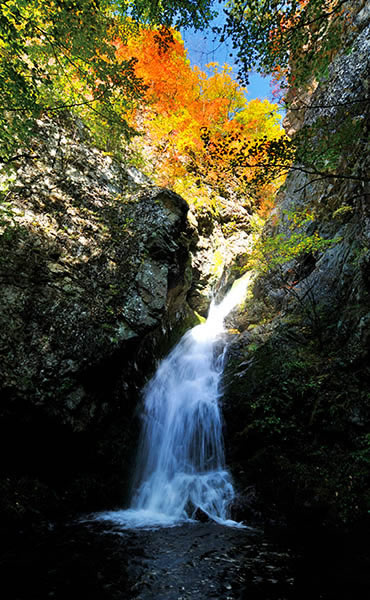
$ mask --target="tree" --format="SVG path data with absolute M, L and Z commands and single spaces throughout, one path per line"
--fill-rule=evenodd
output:
M 232 68 L 225 64 L 221 69 L 217 63 L 210 63 L 211 74 L 207 75 L 197 67 L 191 67 L 180 34 L 174 30 L 147 27 L 123 42 L 117 42 L 117 57 L 125 61 L 135 58 L 135 75 L 142 80 L 146 90 L 139 108 L 131 113 L 130 124 L 143 133 L 142 139 L 137 139 L 137 146 L 153 161 L 153 172 L 158 183 L 173 186 L 192 202 L 204 201 L 209 204 L 211 200 L 203 185 L 229 193 L 237 191 L 245 195 L 249 188 L 252 177 L 250 166 L 239 161 L 246 147 L 258 140 L 276 140 L 283 136 L 275 106 L 267 101 L 254 100 L 247 102 L 245 90 L 232 78 Z M 165 48 L 162 42 L 165 36 L 166 41 Z
M 288 85 L 302 85 L 330 60 L 333 49 L 340 46 L 341 36 L 351 15 L 347 0 L 274 0 L 232 0 L 229 8 L 225 9 L 226 21 L 224 28 L 216 30 L 221 34 L 221 41 L 230 36 L 237 55 L 241 78 L 247 82 L 249 70 L 254 69 L 263 73 L 274 73 Z
M 180 26 L 204 27 L 211 17 L 209 0 L 179 2 L 173 1 L 151 2 L 147 0 L 0 0 L 0 162 L 9 164 L 23 157 L 33 155 L 27 149 L 27 141 L 30 137 L 35 119 L 46 113 L 55 113 L 67 109 L 79 113 L 106 142 L 112 137 L 112 129 L 115 136 L 129 138 L 134 132 L 128 125 L 124 114 L 132 108 L 143 93 L 142 83 L 135 74 L 133 59 L 117 62 L 115 40 L 122 40 L 140 30 L 140 21 L 169 24 L 175 21 Z
M 203 29 L 208 26 L 216 12 L 212 10 L 213 0 L 157 0 L 153 1 L 147 0 L 122 0 L 118 3 L 121 11 L 125 14 L 129 14 L 135 21 L 152 26 L 157 25 L 163 26 L 167 28 L 172 27 L 178 29 L 192 27 L 196 29 Z
M 310 118 L 292 139 L 283 138 L 272 141 L 260 141 L 237 158 L 245 164 L 251 164 L 251 158 L 264 156 L 255 163 L 256 174 L 255 183 L 272 181 L 280 174 L 286 174 L 289 169 L 299 170 L 316 180 L 338 180 L 345 179 L 361 182 L 369 182 L 367 174 L 357 166 L 362 163 L 359 155 L 354 156 L 353 147 L 359 148 L 360 153 L 366 149 L 366 116 L 368 108 L 366 89 L 352 102 L 343 104 L 333 101 L 330 107 L 303 100 L 305 89 L 328 77 L 328 66 L 337 52 L 344 49 L 351 37 L 346 34 L 351 30 L 354 16 L 362 3 L 352 3 L 345 0 L 263 0 L 233 0 L 225 11 L 227 18 L 223 30 L 218 30 L 222 39 L 231 38 L 238 60 L 240 81 L 247 82 L 250 68 L 273 76 L 282 94 L 281 101 L 291 113 L 298 111 L 302 115 L 308 109 Z M 345 160 L 349 156 L 353 156 L 352 165 Z M 324 114 L 319 109 L 333 109 Z
M 0 48 L 0 156 L 2 162 L 10 162 L 17 159 L 20 149 L 30 134 L 34 120 L 44 113 L 54 113 L 65 109 L 87 111 L 120 128 L 128 137 L 130 130 L 123 116 L 123 110 L 132 104 L 142 92 L 142 86 L 135 76 L 132 60 L 120 65 L 115 58 L 114 40 L 118 35 L 125 36 L 130 22 L 113 14 L 113 3 L 106 0 L 98 2 L 90 0 L 6 0 L 0 2 L 0 25 L 2 33 Z M 118 90 L 120 90 L 120 99 L 118 104 Z

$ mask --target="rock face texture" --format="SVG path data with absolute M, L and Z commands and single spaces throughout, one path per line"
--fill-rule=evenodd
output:
M 231 343 L 225 381 L 225 413 L 229 438 L 229 456 L 246 497 L 253 498 L 254 510 L 274 519 L 285 517 L 307 529 L 325 526 L 343 529 L 357 527 L 363 531 L 369 526 L 370 492 L 370 376 L 369 363 L 370 319 L 370 279 L 369 144 L 369 13 L 365 7 L 356 20 L 357 29 L 353 30 L 346 50 L 338 54 L 329 67 L 327 78 L 319 84 L 311 97 L 300 126 L 320 124 L 312 147 L 319 161 L 323 128 L 343 137 L 333 139 L 333 147 L 338 150 L 328 177 L 297 164 L 279 195 L 276 213 L 268 224 L 266 234 L 292 236 L 302 232 L 332 241 L 327 248 L 305 253 L 256 280 L 251 298 L 236 325 L 243 332 Z M 308 223 L 294 226 L 287 215 L 308 211 L 313 217 Z
M 190 222 L 194 228 L 196 242 L 192 247 L 192 260 L 193 280 L 191 289 L 188 296 L 188 302 L 195 311 L 206 317 L 212 296 L 222 297 L 226 290 L 239 274 L 239 270 L 245 263 L 246 254 L 252 243 L 251 226 L 250 228 L 251 207 L 244 197 L 217 197 L 217 209 L 203 207 L 197 210 L 192 207 L 189 217 Z
M 92 497 L 103 505 L 106 498 L 122 501 L 124 479 L 137 426 L 133 416 L 138 394 L 168 338 L 186 320 L 194 317 L 185 300 L 191 282 L 187 205 L 182 198 L 167 190 L 136 182 L 138 175 L 125 169 L 89 146 L 85 130 L 64 122 L 40 121 L 34 137 L 33 159 L 21 165 L 10 181 L 3 177 L 4 199 L 0 221 L 0 269 L 1 441 L 3 461 L 1 492 L 4 511 L 11 518 L 61 508 L 87 508 Z

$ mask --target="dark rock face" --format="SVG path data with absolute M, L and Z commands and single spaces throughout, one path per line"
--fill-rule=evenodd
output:
M 19 168 L 7 194 L 12 208 L 1 214 L 0 275 L 1 428 L 0 435 L 4 468 L 1 491 L 5 511 L 14 517 L 56 509 L 85 508 L 94 500 L 97 504 L 121 502 L 123 494 L 123 472 L 127 472 L 137 427 L 133 414 L 141 388 L 154 366 L 156 347 L 193 314 L 184 301 L 191 282 L 188 250 L 187 205 L 181 197 L 167 190 L 136 184 L 122 167 L 89 146 L 83 132 L 75 126 L 45 121 L 40 123 L 33 139 L 38 158 Z
M 205 523 L 211 520 L 208 514 L 203 511 L 199 506 L 194 512 L 193 516 L 193 519 L 202 523 Z
M 370 490 L 370 395 L 369 345 L 370 335 L 370 288 L 369 284 L 370 238 L 368 133 L 369 129 L 369 25 L 362 21 L 357 37 L 353 34 L 352 52 L 339 54 L 329 68 L 329 78 L 319 85 L 310 100 L 312 105 L 323 109 L 306 110 L 306 125 L 321 118 L 336 131 L 341 122 L 344 104 L 354 124 L 361 123 L 348 151 L 337 157 L 336 172 L 340 177 L 327 178 L 296 171 L 289 176 L 279 198 L 274 223 L 270 224 L 269 234 L 289 234 L 287 214 L 302 209 L 314 213 L 314 220 L 307 225 L 308 236 L 315 232 L 323 238 L 335 240 L 330 248 L 292 260 L 280 270 L 258 279 L 254 286 L 254 297 L 246 304 L 252 308 L 240 316 L 235 326 L 245 330 L 231 343 L 225 377 L 225 416 L 227 424 L 229 456 L 241 488 L 256 487 L 257 507 L 267 519 L 287 518 L 297 526 L 313 531 L 321 527 L 366 532 L 369 526 Z M 292 228 L 291 234 L 300 233 Z

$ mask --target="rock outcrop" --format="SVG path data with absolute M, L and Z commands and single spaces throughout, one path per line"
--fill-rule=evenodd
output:
M 192 262 L 193 280 L 191 289 L 188 296 L 188 302 L 195 311 L 206 317 L 212 297 L 221 297 L 239 274 L 245 263 L 247 250 L 252 246 L 252 239 L 250 221 L 252 212 L 251 205 L 246 198 L 217 196 L 217 208 L 208 207 L 196 208 L 192 207 L 189 217 L 190 222 L 195 230 L 196 243 L 192 247 Z
M 333 146 L 338 155 L 329 157 L 335 164 L 327 169 L 329 175 L 314 173 L 298 164 L 289 176 L 279 196 L 276 212 L 268 226 L 268 234 L 291 236 L 306 230 L 307 235 L 317 234 L 321 239 L 332 240 L 327 247 L 303 254 L 255 281 L 253 296 L 236 326 L 245 330 L 231 343 L 225 381 L 225 412 L 229 437 L 229 458 L 233 462 L 237 479 L 250 497 L 250 485 L 255 486 L 254 509 L 273 519 L 286 518 L 312 532 L 323 525 L 343 531 L 357 527 L 364 532 L 369 525 L 370 491 L 370 396 L 369 344 L 370 338 L 370 278 L 369 145 L 369 13 L 365 8 L 355 20 L 357 29 L 352 28 L 348 47 L 338 54 L 329 67 L 327 78 L 319 84 L 309 100 L 311 108 L 306 109 L 299 126 L 321 124 L 312 145 L 319 161 L 323 127 L 332 128 Z M 294 226 L 287 215 L 307 210 L 314 218 Z
M 135 170 L 125 168 L 89 145 L 87 133 L 81 124 L 69 123 L 65 116 L 60 122 L 47 120 L 39 122 L 33 138 L 32 159 L 19 165 L 15 175 L 2 177 L 4 191 L 1 217 L 0 260 L 1 448 L 3 459 L 1 493 L 4 511 L 9 518 L 51 513 L 57 510 L 80 509 L 121 501 L 137 428 L 133 415 L 140 391 L 170 336 L 178 336 L 184 320 L 192 321 L 194 317 L 185 300 L 191 281 L 191 270 L 188 250 L 191 234 L 187 224 L 187 203 L 178 195 L 142 182 Z

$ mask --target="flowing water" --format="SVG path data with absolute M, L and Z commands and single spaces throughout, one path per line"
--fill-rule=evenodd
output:
M 89 515 L 69 523 L 50 523 L 48 528 L 32 533 L 26 531 L 5 541 L 0 563 L 0 578 L 6 598 L 10 600 L 64 600 L 75 597 L 103 600 L 335 600 L 342 598 L 366 598 L 370 588 L 369 563 L 350 549 L 345 555 L 337 541 L 328 545 L 314 536 L 311 544 L 292 550 L 280 535 L 268 536 L 259 530 L 236 526 L 228 517 L 229 504 L 234 495 L 231 478 L 225 466 L 219 405 L 224 345 L 222 338 L 224 318 L 244 294 L 243 288 L 235 288 L 219 306 L 212 306 L 207 322 L 190 331 L 163 362 L 145 391 L 145 405 L 143 429 L 131 506 L 128 510 Z M 212 519 L 204 523 L 192 520 L 198 508 Z
M 100 514 L 99 519 L 112 520 L 130 528 L 173 525 L 193 519 L 199 512 L 224 525 L 241 526 L 229 518 L 229 507 L 234 497 L 234 490 L 231 477 L 225 466 L 221 416 L 219 402 L 225 345 L 222 339 L 225 317 L 246 295 L 246 279 L 238 281 L 220 304 L 212 304 L 207 321 L 186 333 L 175 348 L 161 363 L 156 373 L 145 389 L 143 427 L 138 455 L 134 489 L 130 509 Z

